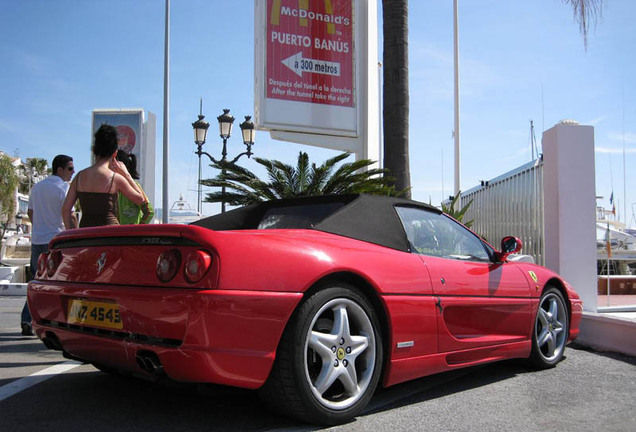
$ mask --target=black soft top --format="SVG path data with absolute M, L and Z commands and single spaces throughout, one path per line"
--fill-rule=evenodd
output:
M 407 199 L 374 195 L 354 194 L 352 195 L 329 195 L 268 201 L 243 207 L 202 219 L 191 224 L 218 231 L 278 228 L 297 229 L 312 229 L 344 236 L 407 252 L 410 250 L 404 229 L 394 206 L 416 207 L 439 213 L 438 209 L 430 205 Z

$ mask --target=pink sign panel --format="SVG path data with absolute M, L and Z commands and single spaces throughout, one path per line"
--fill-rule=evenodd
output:
M 266 55 L 266 98 L 347 107 L 354 107 L 354 91 L 353 0 L 267 0 Z

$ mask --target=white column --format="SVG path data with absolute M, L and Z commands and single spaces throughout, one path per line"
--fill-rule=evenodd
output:
M 363 12 L 360 14 L 366 18 L 357 23 L 363 27 L 357 38 L 362 58 L 358 63 L 357 72 L 359 85 L 362 92 L 361 106 L 358 112 L 358 121 L 360 125 L 359 147 L 361 151 L 356 152 L 356 160 L 363 159 L 370 159 L 378 162 L 369 168 L 378 168 L 384 163 L 380 155 L 382 146 L 381 129 L 377 126 L 381 121 L 378 55 L 378 39 L 377 32 L 378 26 L 377 3 L 373 1 L 359 3 Z
M 543 133 L 544 171 L 545 262 L 547 267 L 557 272 L 575 288 L 584 302 L 584 310 L 596 312 L 597 306 L 597 276 L 595 192 L 594 127 L 584 126 L 572 121 L 563 121 Z
M 156 148 L 156 115 L 148 110 L 147 115 L 147 119 L 143 126 L 144 134 L 143 132 L 142 152 L 143 156 L 138 163 L 141 163 L 140 169 L 141 183 L 150 203 L 154 206 L 158 204 L 155 200 Z

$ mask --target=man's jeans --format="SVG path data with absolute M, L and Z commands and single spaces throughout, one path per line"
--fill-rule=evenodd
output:
M 33 244 L 31 246 L 31 256 L 30 261 L 31 275 L 35 276 L 38 266 L 38 259 L 40 254 L 48 251 L 48 244 L 43 244 L 39 245 Z M 21 323 L 26 323 L 30 324 L 32 319 L 28 306 L 28 302 L 25 301 L 21 316 Z

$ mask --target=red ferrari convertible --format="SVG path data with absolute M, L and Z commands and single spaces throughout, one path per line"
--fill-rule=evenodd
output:
M 98 369 L 147 377 L 163 377 L 182 382 L 213 383 L 260 390 L 264 400 L 299 420 L 325 424 L 345 423 L 363 410 L 379 384 L 386 387 L 430 374 L 504 359 L 525 358 L 538 369 L 556 365 L 562 357 L 567 342 L 577 337 L 583 303 L 570 285 L 555 273 L 538 265 L 508 261 L 506 257 L 522 248 L 519 238 L 505 237 L 498 251 L 459 223 L 428 205 L 404 199 L 363 195 L 345 195 L 279 200 L 248 206 L 185 225 L 156 225 L 89 228 L 66 231 L 52 239 L 50 252 L 40 256 L 36 279 L 29 284 L 28 297 L 35 332 L 49 348 L 63 351 L 66 357 L 94 364 Z

